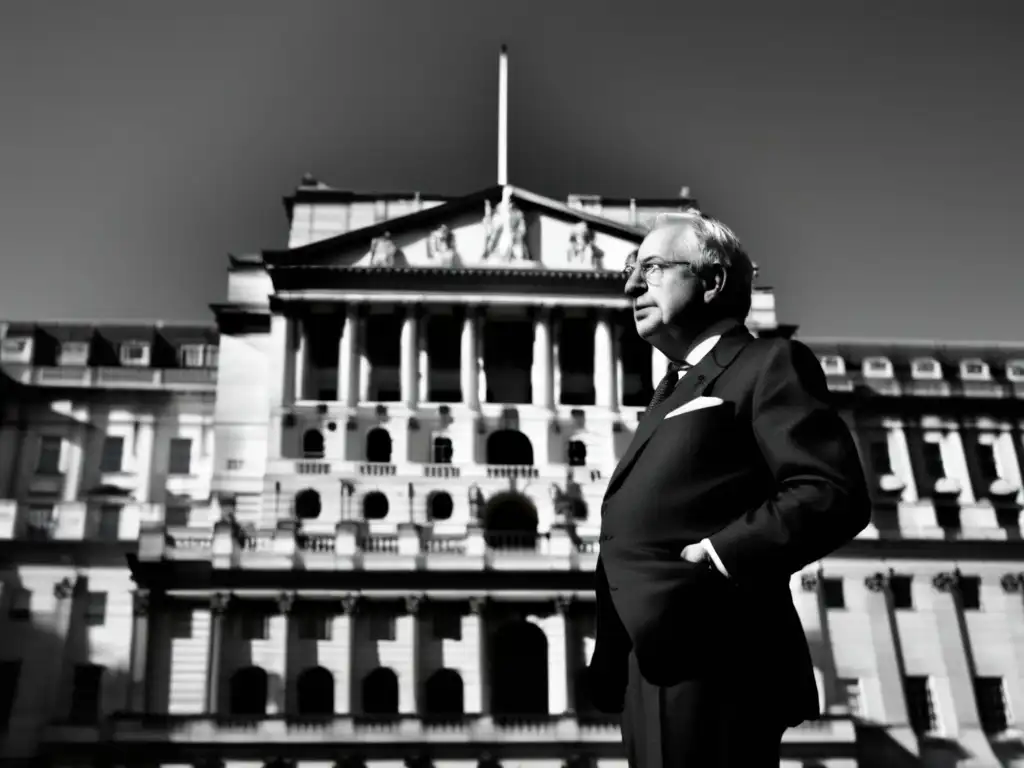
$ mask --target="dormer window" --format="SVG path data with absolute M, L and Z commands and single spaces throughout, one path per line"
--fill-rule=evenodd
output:
M 1024 360 L 1013 360 L 1006 363 L 1006 376 L 1009 381 L 1019 383 L 1024 383 Z
M 835 355 L 825 355 L 820 358 L 820 362 L 823 370 L 826 375 L 845 375 L 846 371 L 845 365 L 845 361 L 841 356 Z
M 882 357 L 868 357 L 863 362 L 863 375 L 867 378 L 893 378 L 893 368 L 892 363 L 888 358 Z
M 919 358 L 912 361 L 911 368 L 911 374 L 914 379 L 921 379 L 936 380 L 942 378 L 942 372 L 941 367 L 936 359 L 928 358 Z
M 0 359 L 6 362 L 16 362 L 27 363 L 31 361 L 32 347 L 32 339 L 29 337 L 11 337 L 3 339 L 0 349 Z
M 204 354 L 204 345 L 200 344 L 184 344 L 179 347 L 178 356 L 180 366 L 186 368 L 198 368 L 203 366 Z
M 89 353 L 89 343 L 85 341 L 66 341 L 61 344 L 59 358 L 59 365 L 64 366 L 83 366 L 87 365 Z
M 150 361 L 150 348 L 148 343 L 143 341 L 129 341 L 121 344 L 120 349 L 120 361 L 123 366 L 148 366 Z
M 988 364 L 981 360 L 975 359 L 963 360 L 960 365 L 960 374 L 962 379 L 967 380 L 987 380 L 991 377 Z

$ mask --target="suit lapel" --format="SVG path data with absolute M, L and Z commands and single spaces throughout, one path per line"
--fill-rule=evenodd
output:
M 653 434 L 667 413 L 701 395 L 733 361 L 738 354 L 753 338 L 744 326 L 740 325 L 722 335 L 715 347 L 698 363 L 685 374 L 667 399 L 658 406 L 644 415 L 640 422 L 632 440 L 609 480 L 604 499 L 610 498 L 634 463 L 641 450 Z

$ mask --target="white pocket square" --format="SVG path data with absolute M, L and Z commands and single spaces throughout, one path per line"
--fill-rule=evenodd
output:
M 716 397 L 700 396 L 686 403 L 667 414 L 664 419 L 670 418 L 687 413 L 698 410 L 720 405 L 724 402 L 721 398 Z

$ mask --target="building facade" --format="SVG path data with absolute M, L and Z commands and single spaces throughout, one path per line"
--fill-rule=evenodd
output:
M 619 273 L 656 211 L 688 209 L 694 200 L 613 200 L 574 195 L 564 203 L 504 184 L 462 197 L 368 196 L 336 190 L 308 177 L 285 202 L 291 229 L 287 249 L 231 257 L 226 301 L 213 306 L 216 327 L 8 323 L 2 327 L 0 453 L 0 720 L 3 759 L 56 765 L 399 766 L 623 766 L 617 722 L 592 710 L 578 681 L 594 642 L 592 579 L 604 487 L 668 361 L 636 337 Z M 816 664 L 824 717 L 785 733 L 782 764 L 790 768 L 914 765 L 1024 765 L 1024 744 L 1015 713 L 1024 713 L 1024 544 L 1021 538 L 1024 346 L 811 341 L 837 403 L 854 432 L 873 491 L 873 524 L 850 545 L 792 577 L 792 588 Z M 793 335 L 795 328 L 777 323 L 772 289 L 757 286 L 747 325 L 756 335 Z

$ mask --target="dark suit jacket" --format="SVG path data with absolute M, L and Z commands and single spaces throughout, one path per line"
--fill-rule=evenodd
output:
M 634 651 L 642 675 L 656 686 L 704 676 L 718 680 L 741 696 L 765 698 L 765 706 L 789 726 L 821 715 L 807 642 L 789 590 L 789 576 L 846 543 L 868 524 L 871 506 L 853 437 L 829 401 L 825 377 L 816 356 L 802 343 L 783 339 L 753 339 L 742 325 L 724 333 L 714 348 L 686 374 L 666 401 L 643 417 L 632 441 L 609 481 L 604 499 L 596 582 L 597 621 L 595 646 L 587 676 L 591 700 L 602 712 L 622 712 L 628 654 Z M 708 537 L 731 577 L 680 560 L 682 547 Z M 665 415 L 699 395 L 719 397 L 724 403 L 664 419 Z

